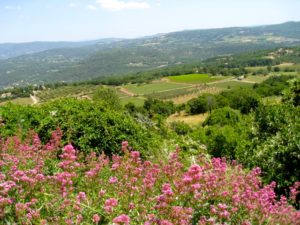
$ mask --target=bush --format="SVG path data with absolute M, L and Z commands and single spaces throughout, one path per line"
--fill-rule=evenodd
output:
M 160 138 L 148 127 L 144 127 L 135 121 L 134 119 L 124 112 L 107 109 L 105 105 L 100 104 L 85 100 L 65 99 L 51 102 L 37 107 L 8 105 L 0 108 L 0 114 L 4 124 L 0 129 L 2 136 L 8 136 L 13 135 L 21 131 L 25 133 L 32 129 L 37 131 L 43 142 L 50 137 L 52 131 L 59 127 L 64 131 L 63 143 L 71 143 L 80 150 L 88 152 L 92 150 L 99 152 L 103 151 L 107 154 L 117 153 L 121 141 L 127 140 L 131 142 L 134 148 L 140 148 L 144 155 L 149 155 L 150 145 L 159 142 Z
M 120 99 L 115 89 L 103 87 L 102 87 L 98 89 L 97 90 L 94 95 L 93 98 L 94 101 L 99 102 L 106 106 L 106 107 L 110 108 L 114 110 L 118 110 L 121 108 L 121 104 Z
M 185 110 L 191 114 L 197 114 L 204 113 L 208 111 L 210 111 L 210 112 L 214 109 L 224 107 L 229 105 L 229 103 L 227 99 L 224 96 L 220 95 L 204 94 L 200 96 L 191 100 L 187 103 L 187 110 Z
M 144 109 L 149 113 L 150 117 L 152 117 L 156 114 L 166 117 L 174 113 L 176 109 L 173 102 L 169 101 L 160 101 L 162 100 L 149 98 L 144 102 Z
M 242 88 L 230 91 L 226 91 L 221 93 L 222 96 L 228 99 L 229 105 L 231 108 L 240 110 L 242 114 L 247 114 L 256 109 L 259 105 L 260 98 L 258 94 L 254 91 L 252 89 Z
M 285 193 L 288 187 L 300 177 L 299 151 L 300 139 L 300 120 L 298 115 L 300 115 L 300 107 L 294 107 L 290 105 L 284 104 L 282 105 L 266 106 L 259 108 L 255 114 L 254 123 L 254 130 L 251 145 L 247 148 L 241 149 L 238 157 L 243 163 L 249 167 L 260 166 L 264 172 L 263 177 L 266 183 L 272 181 L 276 181 L 278 185 L 278 189 L 280 193 Z
M 207 125 L 211 126 L 216 125 L 222 126 L 229 125 L 233 126 L 237 124 L 241 120 L 241 116 L 239 112 L 228 107 L 226 107 L 224 108 L 216 109 L 212 111 L 212 112 L 206 120 L 204 121 L 203 126 L 207 126 Z
M 181 121 L 177 122 L 172 122 L 170 125 L 173 131 L 174 131 L 179 135 L 186 135 L 192 131 L 192 130 L 189 125 Z
M 289 87 L 288 79 L 289 80 L 293 78 L 293 76 L 273 76 L 264 81 L 260 84 L 257 84 L 254 86 L 254 90 L 260 95 L 264 97 L 276 95 L 282 95 L 283 90 Z
M 241 137 L 241 134 L 238 132 L 232 127 L 227 125 L 228 126 L 221 127 L 217 126 L 213 126 L 209 127 L 206 133 L 207 137 L 208 135 L 207 142 L 207 147 L 208 153 L 214 157 L 225 157 L 229 159 L 236 159 L 235 152 Z

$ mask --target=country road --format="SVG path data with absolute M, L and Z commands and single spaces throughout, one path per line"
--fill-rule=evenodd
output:
M 30 95 L 31 100 L 33 101 L 33 105 L 38 104 L 39 103 L 39 99 L 36 97 L 36 93 L 38 92 L 34 91 L 33 90 L 33 95 Z

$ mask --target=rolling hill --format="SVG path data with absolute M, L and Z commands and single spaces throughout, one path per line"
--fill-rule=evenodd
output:
M 125 74 L 182 64 L 200 61 L 217 56 L 254 51 L 259 50 L 300 45 L 300 22 L 289 22 L 284 24 L 252 27 L 239 27 L 203 30 L 195 30 L 176 32 L 135 39 L 123 40 L 96 41 L 83 44 L 82 46 L 69 46 L 65 47 L 48 49 L 37 53 L 29 54 L 3 60 L 0 60 L 0 87 L 4 87 L 14 85 L 30 84 L 46 82 L 77 81 L 87 80 L 99 77 Z M 16 52 L 22 52 L 15 44 Z

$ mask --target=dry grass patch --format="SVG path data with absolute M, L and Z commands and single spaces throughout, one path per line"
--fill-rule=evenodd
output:
M 11 102 L 15 104 L 26 105 L 32 105 L 33 103 L 32 99 L 30 98 L 19 98 L 11 100 L 10 100 L 3 102 L 0 103 L 0 105 L 3 105 L 9 102 Z
M 178 121 L 184 122 L 189 125 L 192 126 L 200 125 L 201 124 L 205 121 L 208 116 L 208 113 L 195 115 L 189 115 L 185 113 L 181 112 L 180 114 L 174 114 L 170 116 L 167 120 L 168 123 L 175 122 L 180 122 Z
M 182 95 L 174 98 L 168 99 L 174 102 L 174 104 L 182 104 L 187 102 L 192 99 L 197 97 L 202 94 L 217 94 L 221 92 L 222 90 L 222 89 L 215 87 L 208 87 L 210 86 L 203 88 L 196 92 L 194 92 L 190 94 Z

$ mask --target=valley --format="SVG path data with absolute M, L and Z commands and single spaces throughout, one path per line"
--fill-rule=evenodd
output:
M 300 225 L 300 164 L 300 22 L 288 22 L 282 24 L 251 27 L 240 27 L 179 31 L 132 39 L 117 38 L 78 42 L 38 42 L 0 45 L 0 224 L 42 224 L 151 225 L 268 224 Z M 109 13 L 121 14 L 121 10 L 129 7 L 151 9 L 144 3 L 114 1 L 119 9 Z M 85 9 L 97 13 L 101 9 L 89 4 Z M 71 2 L 68 7 L 79 11 L 79 5 Z M 110 8 L 106 1 L 96 1 L 100 5 Z

